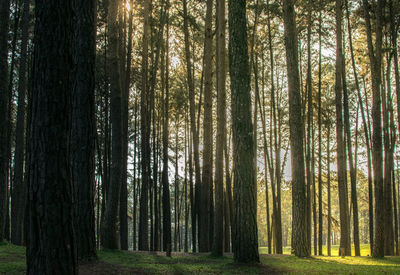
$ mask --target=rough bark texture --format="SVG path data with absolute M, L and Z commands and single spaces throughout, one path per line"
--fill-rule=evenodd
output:
M 225 212 L 229 211 L 227 204 L 227 199 L 224 195 L 224 172 L 223 163 L 224 161 L 223 154 L 225 146 L 226 137 L 226 133 L 225 129 L 226 125 L 226 80 L 225 57 L 226 50 L 225 19 L 225 0 L 217 0 L 216 6 L 217 8 L 217 36 L 216 40 L 217 46 L 217 73 L 217 134 L 215 172 L 215 205 L 214 228 L 213 255 L 222 256 L 223 252 L 224 230 L 224 205 L 225 207 Z M 225 235 L 229 237 L 229 231 L 228 229 Z M 226 217 L 229 213 L 225 213 Z M 230 220 L 225 220 L 226 222 Z
M 210 186 L 212 186 L 212 160 L 213 156 L 212 147 L 213 142 L 212 125 L 212 35 L 212 20 L 213 0 L 207 0 L 207 5 L 205 23 L 205 34 L 204 57 L 204 114 L 203 125 L 204 129 L 203 136 L 203 163 L 202 180 L 200 196 L 199 217 L 199 252 L 206 252 L 210 250 L 210 244 L 209 240 L 210 226 L 211 222 L 210 217 L 211 206 L 209 202 L 210 200 Z
M 254 162 L 253 131 L 251 116 L 250 75 L 247 36 L 246 0 L 229 0 L 229 60 L 232 100 L 231 106 L 232 110 L 232 119 L 234 175 L 234 242 L 233 249 L 235 262 L 259 262 L 257 224 L 257 191 Z
M 94 93 L 95 85 L 95 39 L 96 29 L 95 24 L 96 0 L 75 0 L 76 13 L 75 50 L 76 75 L 73 99 L 71 146 L 72 171 L 76 202 L 76 225 L 77 241 L 78 259 L 83 260 L 87 260 L 96 257 L 95 226 L 94 199 L 95 169 L 95 97 Z
M 75 239 L 74 220 L 73 187 L 70 160 L 70 147 L 71 113 L 74 70 L 74 60 L 73 56 L 74 42 L 74 12 L 73 1 L 60 0 L 56 1 L 47 1 L 35 0 L 35 13 L 36 17 L 34 58 L 31 135 L 31 158 L 29 170 L 28 205 L 27 270 L 27 274 L 77 274 L 77 255 Z
M 6 221 L 7 205 L 8 200 L 7 197 L 7 187 L 8 183 L 7 179 L 8 161 L 8 131 L 9 123 L 7 118 L 9 110 L 9 94 L 7 89 L 8 79 L 8 64 L 7 60 L 8 52 L 8 34 L 9 18 L 10 0 L 0 1 L 0 17 L 2 18 L 0 22 L 0 117 L 3 117 L 0 120 L 0 142 L 0 242 L 5 238 L 4 233 Z
M 375 48 L 373 44 L 372 33 L 370 20 L 368 2 L 367 0 L 363 0 L 364 8 L 364 13 L 366 24 L 369 57 L 371 66 L 372 92 L 373 96 L 372 111 L 372 124 L 373 128 L 372 139 L 372 157 L 374 180 L 375 202 L 374 236 L 374 242 L 372 252 L 372 257 L 384 257 L 384 208 L 383 167 L 382 144 L 381 89 L 381 73 L 382 51 L 382 39 L 383 9 L 385 5 L 385 0 L 378 1 L 376 9 L 376 19 Z
M 121 104 L 121 95 L 122 97 L 120 78 L 120 73 L 118 35 L 119 28 L 117 19 L 118 17 L 119 2 L 116 0 L 109 1 L 108 14 L 108 22 L 109 58 L 110 87 L 111 91 L 110 109 L 111 127 L 111 133 L 112 137 L 111 144 L 112 149 L 111 158 L 110 181 L 107 193 L 108 195 L 104 217 L 104 225 L 102 233 L 103 247 L 109 249 L 117 249 L 121 246 L 119 245 L 118 226 L 118 218 L 120 198 L 122 174 L 122 127 Z
M 292 176 L 292 187 L 293 235 L 292 248 L 296 256 L 302 257 L 306 257 L 310 256 L 310 249 L 307 244 L 306 219 L 306 192 L 305 179 L 303 139 L 304 134 L 304 130 L 302 118 L 302 111 L 300 89 L 300 82 L 298 64 L 298 38 L 296 26 L 294 4 L 293 0 L 285 0 L 283 4 L 285 35 L 285 42 L 289 91 L 289 115 L 291 156 Z
M 18 98 L 17 117 L 15 139 L 14 170 L 14 177 L 11 198 L 12 196 L 11 221 L 11 243 L 18 245 L 22 245 L 24 241 L 24 223 L 27 189 L 24 181 L 25 139 L 25 120 L 26 106 L 25 101 L 27 84 L 26 86 L 27 60 L 27 47 L 29 36 L 29 16 L 30 0 L 24 0 L 22 20 L 21 47 L 21 51 L 19 71 L 18 82 Z
M 351 254 L 350 245 L 350 238 L 348 212 L 348 201 L 346 177 L 346 162 L 344 137 L 343 126 L 343 76 L 342 74 L 343 70 L 342 65 L 343 67 L 342 32 L 342 0 L 336 0 L 336 61 L 335 84 L 336 121 L 337 158 L 338 174 L 338 187 L 339 199 L 340 221 L 340 231 L 341 235 L 340 240 L 340 256 L 343 252 L 347 256 Z

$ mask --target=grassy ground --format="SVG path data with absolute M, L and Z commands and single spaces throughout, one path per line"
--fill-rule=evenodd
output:
M 368 244 L 361 244 L 360 247 L 360 252 L 361 256 L 370 256 L 370 245 Z M 334 256 L 338 256 L 339 254 L 339 245 L 332 245 L 331 250 L 331 255 Z M 291 255 L 291 247 L 289 246 L 283 248 L 283 254 Z M 261 254 L 268 254 L 268 248 L 266 247 L 260 247 L 259 250 Z M 327 246 L 323 246 L 323 255 L 327 255 Z M 352 246 L 352 255 L 354 255 L 354 246 Z M 312 253 L 314 256 L 314 248 L 312 248 Z
M 255 265 L 234 265 L 231 254 L 221 258 L 215 258 L 208 255 L 198 255 L 179 253 L 174 253 L 172 258 L 165 257 L 162 253 L 145 253 L 102 250 L 98 252 L 99 262 L 86 264 L 80 266 L 80 274 L 247 274 L 359 274 L 400 274 L 400 257 L 387 257 L 384 259 L 373 259 L 369 257 L 349 257 L 343 258 L 334 256 L 329 258 L 324 256 L 305 259 L 301 259 L 288 255 L 261 255 L 261 264 Z M 25 248 L 4 244 L 0 246 L 0 274 L 24 274 L 26 269 L 25 260 Z M 260 253 L 264 252 L 264 248 L 260 248 Z

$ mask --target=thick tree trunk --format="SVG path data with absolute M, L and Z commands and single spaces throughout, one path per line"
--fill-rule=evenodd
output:
M 35 31 L 35 49 L 34 59 L 31 136 L 31 159 L 29 171 L 28 208 L 27 269 L 27 274 L 77 274 L 77 252 L 75 239 L 74 220 L 73 188 L 70 159 L 70 141 L 72 96 L 73 92 L 74 66 L 73 48 L 74 40 L 74 8 L 73 1 L 45 1 L 35 0 L 35 7 L 36 22 Z
M 290 135 L 291 156 L 292 176 L 292 192 L 293 230 L 292 248 L 296 256 L 302 257 L 306 257 L 310 256 L 310 249 L 307 243 L 306 204 L 306 191 L 304 167 L 303 132 L 304 130 L 302 116 L 300 85 L 298 62 L 298 38 L 296 26 L 296 19 L 294 7 L 294 2 L 291 0 L 285 0 L 283 4 L 283 9 L 285 33 L 285 42 L 287 66 L 287 70 L 289 89 L 289 113 Z
M 254 162 L 253 142 L 253 126 L 251 120 L 250 74 L 247 38 L 246 5 L 246 0 L 229 0 L 229 60 L 232 97 L 232 122 L 234 157 L 234 220 L 233 224 L 234 228 L 234 242 L 233 249 L 235 262 L 259 262 L 257 224 L 257 191 Z
M 95 226 L 94 200 L 95 170 L 95 96 L 94 92 L 95 86 L 95 57 L 96 29 L 95 22 L 96 0 L 75 0 L 76 15 L 75 48 L 76 76 L 72 105 L 72 119 L 71 146 L 72 174 L 76 200 L 77 202 L 75 211 L 76 217 L 77 248 L 79 260 L 87 260 L 96 257 Z
M 6 223 L 7 207 L 8 197 L 7 199 L 8 177 L 8 161 L 9 156 L 8 151 L 8 143 L 9 135 L 8 137 L 9 120 L 7 119 L 9 115 L 9 92 L 7 88 L 8 80 L 8 36 L 10 0 L 0 1 L 0 16 L 2 19 L 0 23 L 0 117 L 4 118 L 0 120 L 0 143 L 0 242 L 5 238 L 4 234 Z
M 109 46 L 109 65 L 110 81 L 111 95 L 110 108 L 112 139 L 112 150 L 110 176 L 110 185 L 108 189 L 108 198 L 106 204 L 104 225 L 102 233 L 103 247 L 109 249 L 118 249 L 120 246 L 118 235 L 118 220 L 122 175 L 122 117 L 121 102 L 122 92 L 120 80 L 120 71 L 118 45 L 118 22 L 117 22 L 119 6 L 119 1 L 113 0 L 109 2 L 108 19 L 109 28 L 108 32 Z
M 17 118 L 15 140 L 14 167 L 14 177 L 11 198 L 12 196 L 11 221 L 11 243 L 18 245 L 22 245 L 24 241 L 24 225 L 26 202 L 27 189 L 24 180 L 24 171 L 25 137 L 25 117 L 26 113 L 25 102 L 27 85 L 26 81 L 27 65 L 27 48 L 29 36 L 29 20 L 30 0 L 24 0 L 22 23 L 21 46 L 21 51 L 18 82 L 18 97 Z

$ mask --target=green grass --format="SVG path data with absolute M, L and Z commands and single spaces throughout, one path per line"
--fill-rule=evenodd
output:
M 260 274 L 259 270 L 263 267 L 260 265 L 253 266 L 249 265 L 234 265 L 231 257 L 224 257 L 218 258 L 207 255 L 174 256 L 170 258 L 163 256 L 132 253 L 121 251 L 113 251 L 103 250 L 98 252 L 99 260 L 111 263 L 118 264 L 137 269 L 140 269 L 147 273 L 156 274 Z
M 132 268 L 138 271 L 151 274 L 263 274 L 267 274 L 271 269 L 282 272 L 278 274 L 394 274 L 400 274 L 400 257 L 387 257 L 383 259 L 373 259 L 370 257 L 347 257 L 343 258 L 335 256 L 331 257 L 321 256 L 303 259 L 298 258 L 290 255 L 265 255 L 261 256 L 261 265 L 237 265 L 233 264 L 232 256 L 226 256 L 221 258 L 217 258 L 207 255 L 181 255 L 170 258 L 163 256 L 154 254 L 143 254 L 120 251 L 102 250 L 98 252 L 99 261 L 113 264 L 117 266 L 122 266 Z M 22 274 L 26 271 L 25 258 L 25 248 L 2 243 L 0 246 L 0 274 Z M 365 252 L 369 250 L 368 245 L 361 248 Z M 261 253 L 266 248 L 260 248 Z
M 0 245 L 0 274 L 6 273 L 7 274 L 13 274 L 24 273 L 26 269 L 25 256 L 25 247 L 14 246 L 3 242 Z
M 264 256 L 262 259 L 262 263 L 278 268 L 290 267 L 291 270 L 295 270 L 295 274 L 372 274 L 400 274 L 400 257 L 387 257 L 383 259 L 373 259 L 369 257 L 347 257 L 343 258 L 339 257 L 327 257 L 323 256 L 306 259 L 300 259 L 294 256 L 285 256 L 280 258 L 272 256 Z
M 360 252 L 361 256 L 370 256 L 370 248 L 369 244 L 361 244 L 360 247 Z M 338 256 L 339 254 L 339 245 L 332 245 L 331 248 L 331 255 L 334 256 Z M 283 254 L 291 255 L 291 247 L 289 246 L 283 248 Z M 260 254 L 268 254 L 268 247 L 260 247 L 259 250 Z M 323 246 L 323 255 L 327 256 L 327 246 Z M 354 250 L 354 246 L 352 246 L 352 253 L 353 257 L 355 253 Z M 314 255 L 314 249 L 312 246 L 312 255 Z

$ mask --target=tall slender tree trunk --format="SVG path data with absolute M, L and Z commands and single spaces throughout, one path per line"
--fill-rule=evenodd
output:
M 148 213 L 149 189 L 151 181 L 150 176 L 150 124 L 151 120 L 149 107 L 149 99 L 148 66 L 148 47 L 150 31 L 150 7 L 153 0 L 146 0 L 144 3 L 144 21 L 142 61 L 142 76 L 141 99 L 141 133 L 142 137 L 141 146 L 142 158 L 141 162 L 142 174 L 142 184 L 140 197 L 139 228 L 139 243 L 138 241 L 139 250 L 149 250 L 148 229 Z
M 372 113 L 373 126 L 372 143 L 372 154 L 374 178 L 375 204 L 374 226 L 374 243 L 372 252 L 372 256 L 376 258 L 384 256 L 384 229 L 385 225 L 384 214 L 384 194 L 383 171 L 382 143 L 381 94 L 381 73 L 382 51 L 382 44 L 383 12 L 385 5 L 385 0 L 378 1 L 376 8 L 376 19 L 375 48 L 372 41 L 372 32 L 369 13 L 368 0 L 363 0 L 364 12 L 367 34 L 368 50 L 371 67 L 372 91 L 373 96 Z
M 74 18 L 75 12 L 73 1 L 45 1 L 35 0 L 35 7 L 36 22 L 35 31 L 35 42 L 33 73 L 32 117 L 30 138 L 31 142 L 31 158 L 29 172 L 28 207 L 27 267 L 27 274 L 78 274 L 77 265 L 77 252 L 75 239 L 73 189 L 70 160 L 70 142 L 72 97 L 73 93 L 74 65 L 73 47 L 74 43 Z
M 318 255 L 323 255 L 322 248 L 323 242 L 322 237 L 323 239 L 323 211 L 322 207 L 323 203 L 322 180 L 322 99 L 321 93 L 322 87 L 321 89 L 322 83 L 322 11 L 320 11 L 319 16 L 319 44 L 318 77 L 318 196 L 319 194 L 318 203 L 318 211 L 319 209 L 318 218 Z M 320 1 L 320 9 L 322 9 L 322 1 Z
M 207 5 L 205 23 L 204 61 L 204 109 L 203 128 L 204 126 L 203 135 L 203 165 L 200 202 L 199 213 L 199 252 L 208 252 L 210 249 L 210 216 L 211 212 L 210 197 L 210 186 L 212 186 L 212 161 L 213 157 L 212 146 L 213 143 L 212 138 L 213 125 L 212 124 L 212 40 L 212 20 L 213 0 L 207 0 Z
M 351 27 L 350 20 L 350 15 L 348 5 L 348 0 L 345 0 L 346 13 L 348 30 L 349 44 L 351 56 L 353 71 L 356 85 L 357 93 L 361 111 L 366 144 L 367 148 L 367 156 L 368 178 L 369 202 L 369 236 L 371 247 L 373 242 L 373 211 L 372 190 L 371 166 L 370 150 L 369 131 L 368 133 L 367 122 L 365 116 L 360 87 L 358 77 L 354 55 L 353 48 Z
M 124 79 L 123 84 L 124 84 L 122 92 L 122 112 L 123 142 L 123 153 L 122 160 L 123 164 L 122 173 L 120 211 L 119 215 L 120 221 L 120 241 L 122 250 L 128 250 L 129 245 L 128 242 L 128 173 L 128 162 L 129 140 L 128 126 L 129 124 L 129 96 L 131 73 L 132 47 L 133 19 L 133 0 L 130 1 L 131 8 L 129 12 L 128 29 L 127 41 L 128 41 L 126 57 L 126 65 Z
M 347 144 L 347 153 L 349 161 L 350 172 L 351 190 L 351 202 L 353 213 L 353 237 L 355 252 L 355 256 L 360 256 L 360 247 L 359 230 L 358 207 L 356 174 L 357 172 L 355 168 L 356 164 L 353 162 L 352 143 L 352 139 L 350 126 L 350 122 L 349 103 L 346 76 L 345 61 L 343 57 L 342 62 L 343 62 L 342 69 L 343 93 L 343 109 L 344 125 L 345 133 Z M 348 218 L 350 219 L 351 214 Z M 347 178 L 347 172 L 346 175 Z
M 165 41 L 166 46 L 165 55 L 165 96 L 163 102 L 163 110 L 164 114 L 163 127 L 163 159 L 162 182 L 162 202 L 163 224 L 162 223 L 163 231 L 163 248 L 166 252 L 169 257 L 171 256 L 171 219 L 170 198 L 170 194 L 168 178 L 168 152 L 169 130 L 169 64 L 169 48 L 168 44 L 169 38 L 169 13 L 168 11 L 167 20 L 167 37 Z
M 216 39 L 217 47 L 216 54 L 217 64 L 217 68 L 216 72 L 217 76 L 217 139 L 216 150 L 215 173 L 215 202 L 214 231 L 213 254 L 217 256 L 222 256 L 223 252 L 224 220 L 224 207 L 226 205 L 226 196 L 224 196 L 224 178 L 223 155 L 226 139 L 226 133 L 225 129 L 226 125 L 226 79 L 225 56 L 226 52 L 225 11 L 225 0 L 216 0 L 217 18 L 217 35 Z M 229 207 L 225 207 L 225 212 L 229 211 Z M 224 235 L 229 236 L 229 229 L 227 234 Z M 226 218 L 225 221 L 227 223 Z
M 229 59 L 232 99 L 232 120 L 234 165 L 234 219 L 233 223 L 234 229 L 234 242 L 233 249 L 235 262 L 259 262 L 257 224 L 257 191 L 254 162 L 253 131 L 253 126 L 251 120 L 250 74 L 247 38 L 246 5 L 246 0 L 229 0 Z
M 311 194 L 312 190 L 313 174 L 311 169 L 313 169 L 312 162 L 311 157 L 312 159 L 311 151 L 312 143 L 311 139 L 312 125 L 313 114 L 312 93 L 312 83 L 311 52 L 311 30 L 312 24 L 311 13 L 311 6 L 312 4 L 310 0 L 308 4 L 307 27 L 307 66 L 306 89 L 306 93 L 307 97 L 304 102 L 307 102 L 307 127 L 306 150 L 306 166 L 307 188 L 307 194 L 306 198 L 307 202 L 307 232 L 308 244 L 311 250 L 312 232 L 312 196 Z
M 336 114 L 336 129 L 337 151 L 338 181 L 339 204 L 340 220 L 340 230 L 341 234 L 340 243 L 340 249 L 339 251 L 340 255 L 345 256 L 351 255 L 350 242 L 349 221 L 347 193 L 346 174 L 346 167 L 345 144 L 344 146 L 345 137 L 343 131 L 343 71 L 342 67 L 344 63 L 343 60 L 343 53 L 342 49 L 343 45 L 342 40 L 342 0 L 336 0 L 336 51 L 335 92 Z
M 285 0 L 283 3 L 283 11 L 285 34 L 285 42 L 287 66 L 287 72 L 289 88 L 289 114 L 290 136 L 292 176 L 292 192 L 293 230 L 292 248 L 296 256 L 302 257 L 306 257 L 310 256 L 310 250 L 307 239 L 306 208 L 307 210 L 306 199 L 306 190 L 304 164 L 303 133 L 304 129 L 302 117 L 302 112 L 300 86 L 299 70 L 298 63 L 298 38 L 296 26 L 296 18 L 293 0 Z
M 14 177 L 11 198 L 12 196 L 11 221 L 11 243 L 18 245 L 22 245 L 24 240 L 24 224 L 27 190 L 24 181 L 24 165 L 25 143 L 25 117 L 26 113 L 25 102 L 27 85 L 26 76 L 27 71 L 26 69 L 28 60 L 27 59 L 27 48 L 29 36 L 29 22 L 30 0 L 24 0 L 22 23 L 21 46 L 21 51 L 18 82 L 18 97 L 17 118 L 15 140 L 14 169 Z
M 390 82 L 391 64 L 391 54 L 389 54 L 386 61 L 387 65 L 386 78 L 386 91 L 383 84 L 381 96 L 382 96 L 382 105 L 384 145 L 384 190 L 385 226 L 384 230 L 385 238 L 384 237 L 385 254 L 390 256 L 394 255 L 394 240 L 393 207 L 393 203 L 392 176 L 392 169 L 393 171 L 392 163 L 393 155 L 391 130 L 390 127 L 390 115 L 391 109 L 389 104 L 391 96 L 391 86 Z
M 196 229 L 197 222 L 196 218 L 200 221 L 198 212 L 200 195 L 201 177 L 200 165 L 199 156 L 199 136 L 198 131 L 196 126 L 195 109 L 195 98 L 194 83 L 192 71 L 192 64 L 190 55 L 189 32 L 188 20 L 187 5 L 187 0 L 183 0 L 184 24 L 185 55 L 187 71 L 187 78 L 189 94 L 189 98 L 190 120 L 193 143 L 195 174 L 195 213 L 197 217 L 194 219 L 192 217 L 192 228 L 195 232 L 193 235 L 193 243 L 196 244 L 197 243 L 196 236 Z M 193 252 L 197 251 L 195 245 L 193 248 Z
M 108 199 L 106 203 L 104 227 L 103 228 L 103 247 L 110 249 L 117 249 L 120 247 L 118 235 L 118 218 L 120 199 L 122 172 L 122 119 L 121 100 L 122 92 L 120 78 L 119 49 L 118 36 L 119 28 L 117 18 L 118 18 L 119 2 L 115 0 L 109 2 L 108 16 L 109 32 L 108 30 L 109 48 L 109 61 L 110 83 L 111 95 L 110 106 L 111 130 L 112 138 L 111 145 L 112 149 L 111 160 L 110 179 L 108 191 Z
M 328 122 L 327 129 L 327 202 L 328 206 L 327 225 L 327 252 L 328 256 L 331 256 L 331 243 L 332 245 L 331 236 L 332 235 L 331 228 L 332 223 L 331 204 L 331 191 L 330 170 L 330 132 L 331 134 L 330 122 Z

